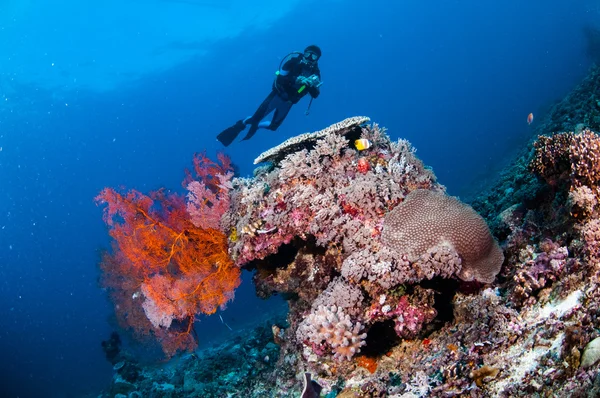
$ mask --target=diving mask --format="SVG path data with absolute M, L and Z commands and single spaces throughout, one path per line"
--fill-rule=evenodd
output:
M 313 62 L 315 62 L 317 61 L 319 57 L 318 56 L 315 52 L 311 51 L 306 51 L 304 54 L 304 58 Z

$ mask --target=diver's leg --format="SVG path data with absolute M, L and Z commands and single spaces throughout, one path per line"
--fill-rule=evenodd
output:
M 250 124 L 254 125 L 259 123 L 266 115 L 272 111 L 270 105 L 276 96 L 276 93 L 273 89 L 263 101 L 252 116 L 250 116 L 243 120 L 243 123 L 247 125 Z
M 258 122 L 258 127 L 267 129 L 271 125 L 272 121 L 275 117 L 275 113 L 277 112 L 277 108 L 276 108 L 272 110 L 270 118 L 266 118 L 267 114 L 265 117 L 259 124 Z
M 276 107 L 274 115 L 267 128 L 273 131 L 277 130 L 287 116 L 293 105 L 290 101 L 284 101 L 280 99 L 280 100 Z
M 258 124 L 258 128 L 263 128 L 268 129 L 272 122 L 272 120 L 263 120 Z
M 247 140 L 251 138 L 256 132 L 260 126 L 259 125 L 261 120 L 275 109 L 277 103 L 278 97 L 275 91 L 272 91 L 271 93 L 265 100 L 250 119 L 247 124 L 251 124 L 250 128 L 243 140 Z M 243 122 L 246 123 L 246 121 Z
M 248 139 L 251 138 L 259 127 L 259 122 L 274 109 L 271 104 L 276 96 L 275 90 L 271 92 L 259 106 L 253 115 L 242 120 L 237 121 L 236 124 L 226 129 L 219 134 L 216 138 L 225 146 L 229 146 L 246 127 L 246 125 L 251 124 L 250 130 L 249 131 L 244 139 Z

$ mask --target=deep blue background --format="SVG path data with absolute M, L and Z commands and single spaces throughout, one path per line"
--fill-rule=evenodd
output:
M 320 63 L 324 84 L 308 118 L 304 113 L 309 100 L 297 104 L 278 132 L 261 131 L 251 140 L 226 149 L 244 176 L 252 172 L 252 161 L 259 153 L 296 134 L 317 130 L 350 116 L 366 115 L 387 128 L 392 138 L 407 138 L 452 194 L 464 194 L 480 178 L 487 178 L 532 132 L 525 120 L 529 111 L 537 115 L 561 97 L 582 78 L 589 67 L 582 28 L 599 16 L 585 1 L 393 1 L 374 0 L 369 3 L 358 1 L 305 2 L 267 27 L 248 28 L 243 34 L 210 42 L 190 36 L 186 43 L 172 42 L 172 48 L 202 49 L 204 53 L 163 70 L 148 73 L 104 91 L 69 83 L 57 88 L 7 73 L 0 74 L 0 95 L 11 99 L 0 105 L 0 366 L 4 396 L 75 396 L 107 386 L 113 372 L 99 345 L 109 335 L 111 307 L 97 284 L 98 249 L 107 246 L 108 238 L 93 198 L 105 186 L 135 188 L 146 192 L 161 187 L 179 190 L 184 168 L 189 167 L 193 153 L 206 149 L 211 156 L 220 148 L 214 136 L 234 121 L 252 113 L 267 94 L 281 57 L 315 42 L 324 52 Z M 223 316 L 234 329 L 280 304 L 254 301 L 252 287 L 247 277 L 236 298 Z M 204 345 L 214 334 L 227 332 L 217 319 L 206 319 L 198 327 Z M 17 42 L 25 37 L 2 37 Z M 119 71 L 119 59 L 115 59 L 115 74 Z M 6 62 L 11 54 L 0 55 Z

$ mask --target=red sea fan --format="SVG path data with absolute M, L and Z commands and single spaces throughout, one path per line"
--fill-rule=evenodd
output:
M 219 200 L 227 188 L 220 188 L 229 177 L 203 175 L 203 181 L 209 181 L 204 192 L 216 193 L 204 206 L 201 228 L 192 222 L 183 197 L 176 195 L 168 195 L 161 191 L 146 195 L 133 190 L 122 194 L 110 188 L 104 189 L 96 199 L 97 203 L 106 205 L 103 218 L 109 227 L 109 233 L 113 239 L 113 253 L 104 255 L 101 266 L 103 285 L 111 292 L 119 322 L 124 327 L 133 329 L 136 336 L 146 336 L 152 333 L 160 342 L 165 353 L 169 356 L 180 350 L 193 349 L 194 341 L 191 333 L 195 316 L 199 314 L 211 314 L 231 300 L 234 290 L 240 285 L 240 270 L 234 264 L 228 253 L 227 237 L 218 229 L 211 227 L 222 216 L 224 204 Z M 208 171 L 222 170 L 211 166 Z M 213 220 L 211 225 L 204 220 Z

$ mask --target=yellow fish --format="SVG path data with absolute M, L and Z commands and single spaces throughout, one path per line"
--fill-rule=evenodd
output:
M 371 147 L 372 143 L 367 139 L 361 138 L 363 139 L 359 139 L 355 140 L 354 144 L 357 150 L 360 151 L 368 149 Z
M 229 238 L 231 242 L 237 242 L 238 238 L 237 229 L 234 227 L 233 227 L 230 234 Z

